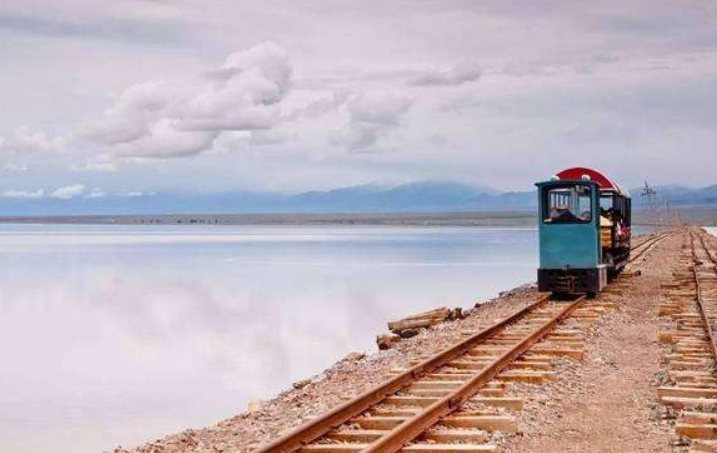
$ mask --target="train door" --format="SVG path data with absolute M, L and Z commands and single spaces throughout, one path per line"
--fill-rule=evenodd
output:
M 540 255 L 539 286 L 541 290 L 561 292 L 573 291 L 594 293 L 600 291 L 606 282 L 606 277 L 602 260 L 600 229 L 600 194 L 598 185 L 593 181 L 555 181 L 539 183 L 539 239 Z M 565 281 L 570 282 L 566 288 Z

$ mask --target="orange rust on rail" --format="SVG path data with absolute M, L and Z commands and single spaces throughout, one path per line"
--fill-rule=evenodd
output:
M 715 343 L 715 337 L 711 323 L 703 300 L 701 294 L 701 284 L 696 264 L 698 260 L 696 251 L 694 234 L 691 233 L 691 247 L 694 264 L 692 268 L 696 287 L 696 300 L 700 310 L 700 314 L 702 321 L 704 324 L 713 358 L 717 363 L 717 346 Z M 702 236 L 698 235 L 701 245 L 709 258 L 715 266 L 717 266 L 717 261 L 711 253 L 706 245 Z M 713 268 L 717 273 L 717 267 Z
M 454 411 L 464 402 L 475 394 L 501 371 L 508 367 L 511 363 L 552 330 L 559 322 L 567 316 L 585 300 L 586 296 L 580 296 L 574 301 L 566 303 L 566 308 L 553 317 L 539 329 L 533 332 L 512 348 L 501 355 L 483 370 L 459 388 L 433 404 L 398 427 L 392 430 L 363 450 L 362 453 L 394 453 L 398 451 L 406 444 L 416 438 L 429 428 Z
M 628 260 L 628 264 L 632 263 L 641 257 L 654 246 L 671 236 L 675 232 L 665 232 L 659 234 L 653 238 L 646 240 L 632 249 L 633 252 L 639 250 L 635 255 L 631 256 Z

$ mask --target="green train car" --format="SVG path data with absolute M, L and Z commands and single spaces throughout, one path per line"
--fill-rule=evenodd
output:
M 631 201 L 629 193 L 597 171 L 588 168 L 577 167 L 563 170 L 550 180 L 536 183 L 538 190 L 539 259 L 538 280 L 539 290 L 557 293 L 586 293 L 593 296 L 602 290 L 626 265 L 630 252 L 631 224 Z

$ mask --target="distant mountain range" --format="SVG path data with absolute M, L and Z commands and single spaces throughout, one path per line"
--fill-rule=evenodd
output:
M 348 187 L 325 191 L 313 191 L 295 194 L 284 194 L 257 192 L 236 192 L 205 194 L 156 193 L 139 196 L 133 195 L 78 196 L 63 200 L 49 197 L 37 198 L 22 198 L 0 197 L 0 216 L 92 215 L 209 214 L 274 213 L 374 213 L 475 212 L 528 210 L 536 208 L 536 196 L 533 191 L 519 192 L 503 192 L 484 186 L 435 181 L 425 181 L 389 187 L 374 184 Z M 689 188 L 678 186 L 665 186 L 656 188 L 659 197 L 667 197 L 673 206 L 704 206 L 717 205 L 717 185 L 700 188 Z M 640 207 L 646 203 L 640 195 L 640 189 L 633 189 L 634 206 Z
M 700 188 L 690 188 L 674 185 L 668 185 L 655 187 L 659 200 L 667 199 L 671 205 L 680 206 L 712 206 L 717 205 L 717 185 L 712 185 Z M 646 205 L 645 197 L 640 196 L 641 189 L 635 189 L 631 191 L 634 201 L 638 205 Z

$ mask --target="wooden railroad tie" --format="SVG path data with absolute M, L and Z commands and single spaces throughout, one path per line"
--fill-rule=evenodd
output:
M 688 247 L 683 248 L 681 265 L 689 270 L 672 273 L 676 281 L 660 286 L 670 291 L 659 307 L 659 314 L 671 320 L 674 327 L 659 332 L 659 342 L 670 346 L 671 352 L 664 355 L 668 368 L 668 378 L 672 385 L 660 387 L 657 391 L 658 400 L 680 412 L 674 429 L 678 435 L 690 441 L 690 453 L 717 452 L 717 373 L 717 350 L 714 343 L 713 325 L 717 316 L 717 271 L 714 266 L 714 258 L 707 248 L 701 234 L 689 233 Z

